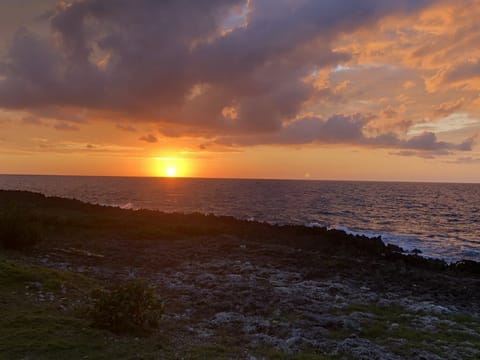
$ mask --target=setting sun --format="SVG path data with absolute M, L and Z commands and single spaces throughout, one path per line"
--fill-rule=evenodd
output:
M 169 177 L 175 177 L 177 172 L 176 168 L 174 167 L 167 167 L 166 170 L 166 175 Z
M 176 157 L 156 157 L 152 158 L 153 162 L 149 163 L 150 173 L 155 176 L 164 177 L 180 177 L 191 176 L 191 163 L 185 159 Z

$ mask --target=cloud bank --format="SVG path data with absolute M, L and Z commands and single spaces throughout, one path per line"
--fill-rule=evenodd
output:
M 431 132 L 425 132 L 407 139 L 400 138 L 394 133 L 385 133 L 375 136 L 367 136 L 365 128 L 369 120 L 360 114 L 349 115 L 337 114 L 327 119 L 311 118 L 306 118 L 284 126 L 279 132 L 261 136 L 239 137 L 225 137 L 217 139 L 215 143 L 232 146 L 249 146 L 266 144 L 275 145 L 325 144 L 341 144 L 374 147 L 401 149 L 407 149 L 427 152 L 431 155 L 445 154 L 451 151 L 471 151 L 474 139 L 470 138 L 459 144 L 456 144 L 438 140 L 437 136 Z
M 391 130 L 407 127 L 414 121 L 405 117 L 407 98 L 395 108 L 390 104 L 382 104 L 376 115 L 350 104 L 348 111 L 338 111 L 343 104 L 367 91 L 355 88 L 355 82 L 345 80 L 332 84 L 333 79 L 347 73 L 352 77 L 356 70 L 376 72 L 374 68 L 361 67 L 355 64 L 361 57 L 350 47 L 337 45 L 343 36 L 377 28 L 387 18 L 407 18 L 444 2 L 429 0 L 298 0 L 220 0 L 200 1 L 114 0 L 76 0 L 60 3 L 49 18 L 51 31 L 49 37 L 43 37 L 24 28 L 18 30 L 0 66 L 0 107 L 38 112 L 47 109 L 85 109 L 96 114 L 122 117 L 122 129 L 132 131 L 135 127 L 126 123 L 154 122 L 166 136 L 196 135 L 211 138 L 212 142 L 231 146 L 311 144 L 345 144 L 436 152 L 472 150 L 472 140 L 459 143 L 440 141 L 434 133 L 425 133 L 408 139 Z M 453 66 L 437 77 L 441 83 L 452 83 L 480 74 L 478 60 Z M 446 101 L 431 112 L 438 115 L 447 115 L 468 103 L 467 97 L 452 102 Z M 151 143 L 159 141 L 153 133 L 138 139 Z M 56 127 L 60 130 L 75 130 L 75 126 L 62 122 Z M 331 111 L 322 111 L 322 103 L 334 104 Z M 416 83 L 411 81 L 401 89 L 415 89 Z M 374 121 L 384 121 L 391 125 L 376 126 Z M 322 80 L 321 75 L 325 69 L 330 74 Z M 396 70 L 389 66 L 386 71 L 393 75 Z M 406 83 L 402 74 L 397 71 L 399 79 Z M 377 133 L 369 134 L 372 127 L 376 129 Z

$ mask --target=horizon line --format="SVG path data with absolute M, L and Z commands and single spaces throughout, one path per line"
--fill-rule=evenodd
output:
M 0 173 L 0 176 L 35 176 L 80 177 L 115 178 L 133 178 L 156 179 L 167 179 L 173 181 L 176 179 L 199 180 L 241 180 L 264 181 L 300 181 L 339 182 L 359 182 L 382 183 L 396 183 L 441 184 L 463 184 L 480 185 L 480 182 L 466 181 L 453 181 L 431 180 L 396 180 L 360 179 L 333 179 L 311 178 L 277 178 L 233 177 L 206 177 L 184 176 L 173 177 L 163 176 L 152 176 L 144 175 L 146 176 L 124 175 L 91 175 L 69 174 L 37 174 L 15 173 Z

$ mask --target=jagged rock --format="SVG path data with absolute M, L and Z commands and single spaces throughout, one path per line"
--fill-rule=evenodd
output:
M 404 251 L 404 249 L 399 246 L 392 244 L 388 244 L 387 246 L 387 250 L 394 253 L 403 253 Z
M 462 272 L 474 274 L 480 274 L 480 262 L 473 261 L 469 260 L 462 260 L 451 265 L 452 268 L 457 271 Z

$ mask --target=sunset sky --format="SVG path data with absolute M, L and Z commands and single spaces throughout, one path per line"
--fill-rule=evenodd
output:
M 213 0 L 205 1 L 109 0 L 0 0 L 0 173 L 219 177 L 480 182 L 480 0 Z

